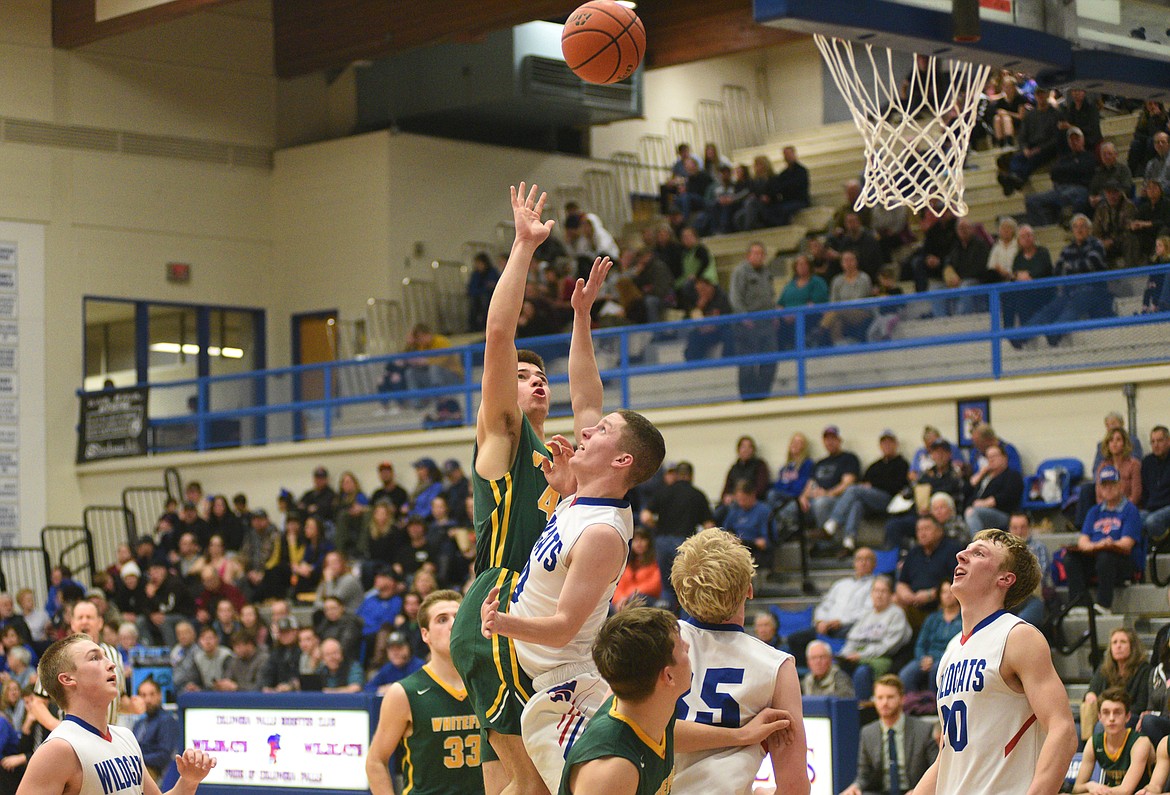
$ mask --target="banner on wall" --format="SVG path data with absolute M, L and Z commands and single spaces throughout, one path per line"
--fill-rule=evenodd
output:
M 82 463 L 121 457 L 147 455 L 148 405 L 148 387 L 135 387 L 87 394 L 81 398 L 78 440 L 77 462 Z

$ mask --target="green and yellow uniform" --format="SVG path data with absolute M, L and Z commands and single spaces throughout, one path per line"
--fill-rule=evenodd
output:
M 630 760 L 639 770 L 639 782 L 636 795 L 669 795 L 674 777 L 674 757 L 673 736 L 675 720 L 672 716 L 660 743 L 651 738 L 632 720 L 616 711 L 612 694 L 602 705 L 587 725 L 581 736 L 572 746 L 567 755 L 558 795 L 574 795 L 569 783 L 573 767 L 589 761 L 614 756 Z
M 1115 787 L 1121 784 L 1131 764 L 1131 754 L 1133 746 L 1143 736 L 1131 729 L 1127 729 L 1124 740 L 1120 748 L 1112 755 L 1107 752 L 1105 746 L 1105 735 L 1103 731 L 1094 733 L 1092 740 L 1092 745 L 1096 763 L 1101 767 L 1103 774 L 1101 783 L 1109 787 Z M 1149 782 L 1149 769 L 1147 768 L 1137 786 L 1138 791 Z M 1090 760 L 1084 760 L 1081 764 L 1091 764 Z
M 484 792 L 481 764 L 481 739 L 478 720 L 471 708 L 466 691 L 453 689 L 433 674 L 428 665 L 398 682 L 405 690 L 411 712 L 411 732 L 400 741 L 403 749 L 402 763 L 404 784 L 403 795 L 466 795 Z
M 551 456 L 527 418 L 522 416 L 519 444 L 510 470 L 498 480 L 486 481 L 472 467 L 472 478 L 476 535 L 476 579 L 466 593 L 451 630 L 451 657 L 465 684 L 473 708 L 483 728 L 510 735 L 521 735 L 520 714 L 532 691 L 531 681 L 517 662 L 514 644 L 509 638 L 497 635 L 488 640 L 481 633 L 480 608 L 492 587 L 500 587 L 500 611 L 506 611 L 519 574 L 527 562 L 532 549 L 559 501 L 559 496 L 548 484 L 540 464 Z M 497 759 L 485 737 L 483 753 L 486 762 Z

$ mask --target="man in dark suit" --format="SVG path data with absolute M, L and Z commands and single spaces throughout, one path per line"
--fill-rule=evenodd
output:
M 840 795 L 901 795 L 913 789 L 938 755 L 938 747 L 928 724 L 903 713 L 903 685 L 896 675 L 886 674 L 875 682 L 873 700 L 879 719 L 861 728 L 856 780 Z

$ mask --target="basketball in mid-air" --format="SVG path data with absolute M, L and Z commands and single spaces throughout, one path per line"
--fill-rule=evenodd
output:
M 570 69 L 584 81 L 599 84 L 609 84 L 628 78 L 636 70 L 644 55 L 646 42 L 644 26 L 633 10 L 611 0 L 591 0 L 576 9 L 567 19 L 562 34 L 562 53 Z

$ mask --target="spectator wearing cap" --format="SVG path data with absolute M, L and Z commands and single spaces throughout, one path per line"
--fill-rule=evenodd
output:
M 147 577 L 143 589 L 146 602 L 146 614 L 137 620 L 141 635 L 155 645 L 171 645 L 176 642 L 175 629 L 178 623 L 194 615 L 194 601 L 179 577 L 171 572 L 162 561 L 153 561 L 147 571 Z
M 899 453 L 897 436 L 891 430 L 885 429 L 879 438 L 881 457 L 868 466 L 861 480 L 846 487 L 836 503 L 824 528 L 829 535 L 834 535 L 840 528 L 844 548 L 851 551 L 856 549 L 858 532 L 863 514 L 884 515 L 893 496 L 900 493 L 908 484 L 909 462 Z
M 446 486 L 443 492 L 450 514 L 451 519 L 458 525 L 464 526 L 472 520 L 467 514 L 466 506 L 467 498 L 470 493 L 470 482 L 457 459 L 452 458 L 444 461 L 443 470 L 446 481 Z
M 409 496 L 406 490 L 396 482 L 396 476 L 394 466 L 388 459 L 378 464 L 378 475 L 381 485 L 370 496 L 370 504 L 375 504 L 381 500 L 386 500 L 393 505 L 395 518 L 400 516 L 409 501 Z
M 1097 203 L 1093 218 L 1093 235 L 1099 239 L 1105 250 L 1105 257 L 1110 267 L 1123 267 L 1127 265 L 1126 256 L 1129 245 L 1128 240 L 1130 225 L 1136 216 L 1136 207 L 1123 192 L 1120 183 L 1114 179 L 1108 179 L 1102 186 L 1103 200 Z
M 842 442 L 838 425 L 828 425 L 823 431 L 822 442 L 827 454 L 814 465 L 813 473 L 799 499 L 801 508 L 805 515 L 812 513 L 816 526 L 823 529 L 831 536 L 837 531 L 837 524 L 828 524 L 834 508 L 846 490 L 857 482 L 860 472 L 860 461 L 856 455 L 842 449 Z
M 275 595 L 276 591 L 272 584 L 264 586 L 264 581 L 270 569 L 269 563 L 280 540 L 278 530 L 271 524 L 267 511 L 263 508 L 258 508 L 252 512 L 248 531 L 246 532 L 240 555 L 240 562 L 244 570 L 244 576 L 241 581 L 242 586 L 248 591 L 251 601 L 258 602 Z
M 1074 548 L 1070 548 L 1065 560 L 1071 601 L 1076 604 L 1087 597 L 1089 579 L 1095 574 L 1097 581 L 1097 604 L 1107 611 L 1112 607 L 1115 588 L 1137 573 L 1144 570 L 1144 549 L 1141 518 L 1138 509 L 1123 494 L 1118 470 L 1110 464 L 1100 468 L 1097 478 L 1101 501 L 1090 509 Z
M 198 506 L 196 502 L 188 500 L 181 507 L 179 515 L 179 525 L 175 529 L 177 537 L 181 538 L 183 534 L 188 533 L 193 534 L 200 548 L 206 548 L 211 535 L 210 525 L 198 514 Z
M 339 479 L 338 486 L 338 497 L 335 514 L 333 540 L 335 548 L 343 552 L 349 557 L 366 557 L 368 551 L 362 547 L 365 539 L 364 528 L 370 504 L 370 500 L 363 491 L 355 474 L 350 471 L 343 471 Z
M 363 623 L 363 642 L 368 645 L 373 636 L 387 623 L 392 624 L 402 608 L 400 581 L 389 566 L 383 566 L 375 570 L 373 588 L 366 596 L 356 613 Z
M 299 664 L 301 651 L 298 645 L 298 635 L 299 625 L 296 617 L 282 617 L 273 623 L 273 641 L 262 676 L 262 691 L 267 692 L 288 692 L 296 689 L 299 675 Z
M 322 522 L 332 522 L 334 519 L 338 496 L 330 484 L 328 470 L 322 466 L 318 466 L 312 472 L 313 486 L 303 494 L 298 502 L 299 509 L 306 515 L 317 516 Z
M 1056 224 L 1062 217 L 1071 218 L 1072 214 L 1089 212 L 1089 186 L 1093 179 L 1097 164 L 1095 154 L 1086 148 L 1085 134 L 1079 127 L 1069 127 L 1066 131 L 1068 150 L 1054 161 L 1050 170 L 1053 186 L 1051 190 L 1033 193 L 1027 196 L 1025 203 L 1027 210 L 1028 222 L 1034 226 Z
M 322 609 L 315 615 L 314 629 L 321 640 L 333 638 L 340 642 L 347 659 L 355 660 L 359 658 L 364 627 L 362 619 L 347 610 L 343 601 L 338 596 L 328 596 L 323 601 Z
M 929 444 L 931 466 L 921 473 L 916 482 L 916 487 L 929 487 L 931 501 L 936 495 L 945 494 L 950 498 L 952 512 L 962 508 L 967 485 L 962 474 L 962 465 L 953 458 L 954 446 L 940 436 L 935 436 Z M 931 503 L 915 501 L 914 510 L 892 516 L 886 523 L 885 534 L 887 548 L 906 547 L 915 538 L 917 520 L 932 513 Z
M 1089 187 L 1090 197 L 1090 205 L 1095 208 L 1102 201 L 1105 184 L 1110 181 L 1116 182 L 1125 197 L 1134 197 L 1134 182 L 1132 172 L 1127 164 L 1119 161 L 1116 147 L 1112 142 L 1106 141 L 1101 144 L 1098 150 L 1100 162 L 1097 167 Z
M 909 463 L 908 479 L 913 482 L 917 481 L 921 474 L 934 465 L 933 459 L 930 453 L 932 444 L 937 440 L 943 438 L 941 433 L 935 425 L 925 425 L 922 434 L 922 446 L 916 450 Z
M 386 638 L 388 660 L 364 686 L 365 692 L 383 695 L 390 686 L 423 667 L 424 661 L 413 654 L 407 633 L 395 630 Z
M 119 579 L 114 594 L 113 602 L 123 614 L 124 621 L 136 621 L 138 617 L 149 612 L 148 601 L 145 595 L 141 568 L 135 561 L 131 560 L 122 565 L 119 574 Z
M 650 499 L 640 515 L 642 525 L 654 531 L 654 543 L 661 572 L 670 572 L 679 545 L 699 528 L 715 527 L 710 502 L 706 494 L 692 484 L 693 468 L 691 462 L 683 461 L 675 465 L 674 481 L 656 492 Z M 673 605 L 675 596 L 668 577 L 663 577 L 663 598 Z
M 416 514 L 411 514 L 406 521 L 406 542 L 399 545 L 392 560 L 392 564 L 397 574 L 408 581 L 423 564 L 430 562 L 439 567 L 443 552 L 441 543 L 450 540 L 444 537 L 436 543 L 429 538 L 427 520 Z
M 441 474 L 435 460 L 429 457 L 424 457 L 414 461 L 412 465 L 416 473 L 417 483 L 409 502 L 409 513 L 420 516 L 426 519 L 431 515 L 431 503 L 434 497 L 442 493 L 443 487 Z

